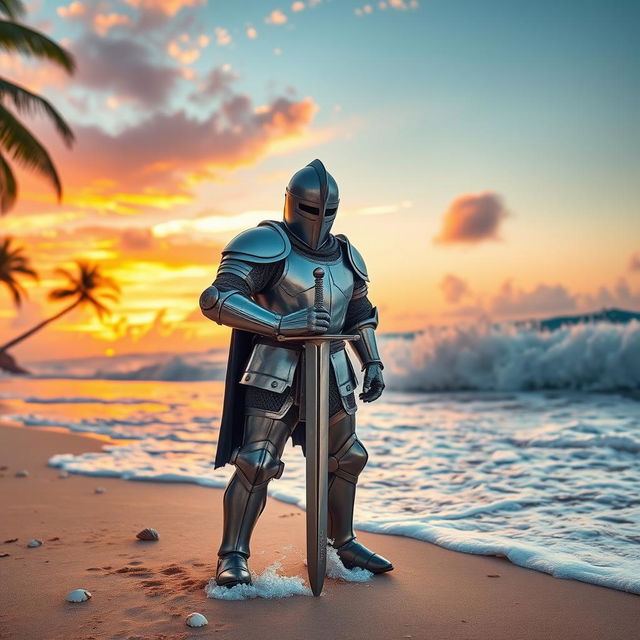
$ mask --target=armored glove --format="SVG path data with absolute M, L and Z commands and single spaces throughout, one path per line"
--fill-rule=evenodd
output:
M 330 321 L 330 314 L 324 309 L 318 309 L 315 307 L 309 307 L 286 315 L 282 316 L 279 322 L 278 333 L 285 336 L 294 336 L 308 334 L 320 334 L 324 333 L 328 330 Z
M 364 402 L 372 402 L 378 399 L 381 395 L 385 387 L 382 372 L 382 367 L 380 363 L 376 362 L 372 362 L 367 364 L 364 378 L 362 394 L 361 392 L 358 397 Z

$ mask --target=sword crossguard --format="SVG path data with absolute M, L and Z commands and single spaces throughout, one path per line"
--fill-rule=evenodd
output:
M 318 267 L 313 271 L 313 275 L 315 279 L 314 306 L 317 310 L 324 309 L 323 301 L 324 303 L 324 288 L 323 281 L 325 273 L 321 267 Z

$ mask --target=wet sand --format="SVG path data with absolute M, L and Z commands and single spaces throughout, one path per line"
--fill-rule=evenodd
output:
M 327 580 L 322 598 L 297 596 L 280 600 L 221 601 L 207 598 L 203 588 L 213 576 L 221 523 L 221 491 L 180 483 L 127 482 L 118 479 L 77 476 L 58 478 L 59 471 L 46 465 L 52 454 L 100 451 L 103 441 L 82 436 L 4 426 L 0 430 L 0 554 L 10 554 L 0 558 L 0 638 L 40 640 L 235 638 L 285 639 L 364 638 L 599 640 L 636 638 L 640 619 L 640 597 L 580 582 L 559 579 L 515 566 L 504 559 L 461 554 L 407 538 L 361 533 L 358 538 L 393 561 L 396 570 L 361 584 Z M 306 576 L 304 561 L 304 514 L 299 509 L 271 499 L 254 535 L 251 568 L 258 572 L 280 560 L 284 574 Z M 94 594 L 89 602 L 73 604 L 64 601 L 68 591 L 83 587 Z M 185 617 L 194 610 L 206 615 L 210 624 L 198 630 L 185 626 Z M 153 527 L 161 533 L 159 542 L 140 542 L 134 536 L 144 527 Z M 32 537 L 45 541 L 40 548 L 26 548 Z M 28 469 L 28 477 L 15 477 L 20 469 Z

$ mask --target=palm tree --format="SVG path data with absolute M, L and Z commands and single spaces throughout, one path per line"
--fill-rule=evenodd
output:
M 56 269 L 56 273 L 67 279 L 67 284 L 50 292 L 49 299 L 53 301 L 62 300 L 71 300 L 70 304 L 54 315 L 42 321 L 32 328 L 0 347 L 0 356 L 12 347 L 39 331 L 52 322 L 79 306 L 88 306 L 96 312 L 101 320 L 112 312 L 103 300 L 117 302 L 120 289 L 115 281 L 101 273 L 99 265 L 80 260 L 75 263 L 75 273 L 62 268 Z
M 24 254 L 24 247 L 16 246 L 12 237 L 5 237 L 0 242 L 0 282 L 4 284 L 8 289 L 12 297 L 16 307 L 20 307 L 22 300 L 27 297 L 26 291 L 18 279 L 21 276 L 30 278 L 34 280 L 38 279 L 37 272 L 31 267 L 29 259 Z
M 50 119 L 66 144 L 70 146 L 73 141 L 73 132 L 56 109 L 46 99 L 31 92 L 25 88 L 0 77 L 0 215 L 4 214 L 14 205 L 18 192 L 16 180 L 12 169 L 5 156 L 9 155 L 17 164 L 41 174 L 53 185 L 59 201 L 62 196 L 62 186 L 57 171 L 47 150 L 6 106 L 9 101 L 19 114 L 31 115 L 35 113 L 42 113 Z M 75 68 L 75 63 L 72 55 L 43 34 L 16 22 L 19 17 L 24 14 L 24 5 L 22 0 L 0 0 L 0 15 L 5 15 L 8 19 L 0 19 L 0 51 L 15 52 L 51 61 L 72 74 Z

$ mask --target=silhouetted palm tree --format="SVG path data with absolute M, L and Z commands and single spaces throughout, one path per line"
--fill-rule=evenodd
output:
M 5 156 L 9 154 L 16 163 L 41 174 L 51 182 L 60 201 L 62 194 L 62 186 L 56 169 L 47 150 L 7 107 L 7 102 L 11 102 L 18 113 L 29 115 L 40 112 L 51 119 L 56 129 L 68 146 L 73 142 L 73 133 L 58 111 L 45 99 L 12 82 L 0 77 L 0 215 L 5 213 L 14 205 L 17 195 L 17 183 L 12 169 Z M 20 0 L 0 0 L 0 15 L 6 16 L 8 20 L 0 19 L 0 51 L 15 52 L 48 60 L 60 66 L 70 74 L 75 70 L 75 63 L 72 55 L 46 36 L 14 21 L 24 14 L 24 3 Z
M 37 281 L 38 277 L 37 272 L 31 267 L 29 259 L 24 254 L 24 247 L 16 246 L 12 237 L 5 237 L 0 242 L 0 282 L 4 284 L 8 289 L 13 299 L 15 306 L 19 307 L 23 299 L 27 297 L 26 291 L 19 281 L 19 277 L 27 277 Z
M 56 273 L 66 278 L 68 282 L 65 286 L 52 290 L 49 295 L 49 300 L 72 300 L 70 304 L 55 315 L 42 321 L 32 328 L 0 347 L 0 354 L 39 331 L 52 322 L 79 306 L 87 306 L 95 310 L 101 320 L 112 311 L 101 300 L 117 302 L 120 289 L 114 280 L 102 274 L 98 265 L 83 261 L 76 261 L 76 274 L 64 269 L 57 269 Z

